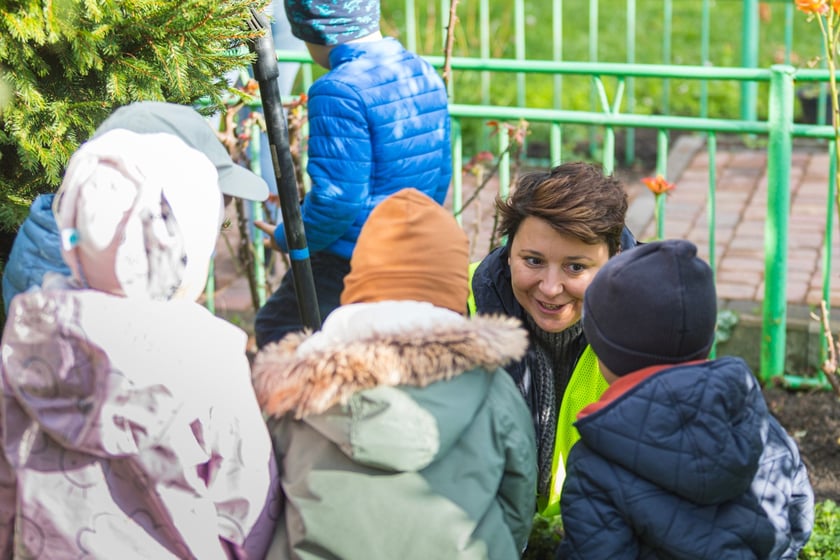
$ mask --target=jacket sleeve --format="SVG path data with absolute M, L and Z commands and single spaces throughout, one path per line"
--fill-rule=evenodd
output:
M 303 203 L 301 212 L 309 250 L 316 252 L 326 248 L 342 236 L 354 223 L 368 194 L 372 167 L 371 131 L 368 126 L 365 106 L 357 93 L 350 87 L 343 83 L 323 78 L 310 87 L 308 105 L 309 133 L 307 170 L 312 182 L 312 186 Z M 288 251 L 288 244 L 283 227 L 275 229 L 275 239 L 282 251 Z
M 788 556 L 782 558 L 794 560 L 798 557 L 799 550 L 803 548 L 810 538 L 814 525 L 814 509 L 815 501 L 813 490 L 808 477 L 804 463 L 800 460 L 793 477 L 793 492 L 791 498 L 789 515 L 791 524 L 791 533 L 792 541 Z
M 500 486 L 498 495 L 507 526 L 509 527 L 519 551 L 523 551 L 527 544 L 535 512 L 536 490 L 536 446 L 534 432 L 530 414 L 524 401 L 506 372 L 500 369 L 496 371 L 494 383 L 503 386 L 503 397 L 508 414 L 499 415 L 498 433 L 503 435 L 503 451 L 505 455 L 505 472 Z
M 598 478 L 611 475 L 602 468 L 594 469 L 586 462 L 588 457 L 580 441 L 573 447 L 568 460 L 567 473 L 562 491 L 561 506 L 564 534 L 558 552 L 558 560 L 574 559 L 581 560 L 632 560 L 637 558 L 639 554 L 638 543 L 634 536 L 632 528 L 627 524 L 616 506 L 610 493 L 598 483 Z M 598 472 L 597 476 L 589 476 L 594 472 Z
M 774 417 L 769 416 L 767 435 L 758 470 L 752 481 L 751 488 L 775 528 L 776 540 L 773 556 L 786 560 L 795 560 L 800 550 L 809 539 L 814 523 L 814 497 L 805 466 L 802 461 L 796 444 Z
M 51 209 L 54 194 L 40 194 L 32 204 L 29 214 L 21 226 L 15 239 L 2 276 L 2 288 L 4 303 L 4 309 L 8 313 L 12 298 L 17 294 L 25 291 L 34 286 L 40 286 L 45 273 L 53 272 L 68 276 L 72 273 L 64 261 L 61 252 L 60 234 Z
M 206 466 L 208 490 L 217 510 L 220 536 L 228 540 L 243 558 L 263 558 L 272 539 L 281 499 L 278 472 L 268 430 L 250 384 L 250 373 L 246 361 L 236 377 L 225 383 L 224 392 L 228 401 L 212 413 L 210 434 L 215 434 L 214 439 L 207 442 L 212 459 Z
M 440 204 L 444 204 L 448 193 L 452 177 L 452 165 L 451 152 L 452 148 L 451 139 L 451 124 L 447 109 L 447 114 L 444 120 L 443 126 L 445 135 L 444 148 L 440 158 L 440 164 L 444 171 L 441 175 L 440 182 L 433 198 Z M 446 106 L 445 100 L 443 105 Z

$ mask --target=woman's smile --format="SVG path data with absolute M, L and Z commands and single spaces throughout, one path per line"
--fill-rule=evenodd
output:
M 509 260 L 514 296 L 539 327 L 548 332 L 560 332 L 580 321 L 584 293 L 595 274 L 608 259 L 609 251 L 606 243 L 588 244 L 572 236 L 560 234 L 545 220 L 535 217 L 528 217 L 522 221 L 511 243 Z

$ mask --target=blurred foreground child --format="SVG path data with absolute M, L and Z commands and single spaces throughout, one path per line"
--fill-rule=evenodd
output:
M 0 477 L 0 558 L 214 558 L 263 558 L 272 530 L 269 511 L 274 464 L 270 441 L 250 383 L 245 332 L 214 316 L 195 301 L 203 291 L 224 208 L 215 168 L 207 156 L 170 134 L 141 134 L 116 128 L 83 145 L 72 157 L 53 209 L 61 237 L 61 250 L 73 277 L 47 273 L 42 287 L 14 297 L 3 335 Z

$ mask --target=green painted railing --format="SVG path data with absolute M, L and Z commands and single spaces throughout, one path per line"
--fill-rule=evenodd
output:
M 795 11 L 793 0 L 580 0 L 555 0 L 540 2 L 529 0 L 467 2 L 460 0 L 458 7 L 459 21 L 455 32 L 463 39 L 456 43 L 455 55 L 482 59 L 491 58 L 491 44 L 496 57 L 524 61 L 532 59 L 572 60 L 593 63 L 600 62 L 733 66 L 745 68 L 766 68 L 775 63 L 791 64 L 794 57 L 818 55 L 820 42 L 813 29 L 807 30 L 804 14 Z M 400 1 L 382 3 L 389 28 L 412 50 L 426 56 L 439 54 L 448 20 L 450 0 L 441 0 L 439 7 L 406 0 L 396 22 L 388 20 L 387 9 L 394 10 Z M 756 81 L 740 82 L 739 116 L 743 120 L 756 120 L 760 94 Z M 457 84 L 450 84 L 453 102 L 490 104 L 493 75 L 484 71 L 480 78 L 480 96 L 466 100 L 464 96 L 474 96 L 473 89 L 460 90 Z M 531 106 L 529 92 L 540 87 L 527 79 L 524 72 L 515 72 L 515 106 Z M 664 78 L 655 109 L 662 114 L 670 114 L 673 94 L 669 78 Z M 724 36 L 719 20 L 724 7 L 729 20 L 736 13 L 740 20 L 740 37 L 731 37 L 731 26 Z M 564 108 L 563 76 L 555 73 L 550 108 Z M 634 114 L 638 99 L 637 83 L 631 78 L 626 83 L 626 111 Z M 700 84 L 699 100 L 700 116 L 709 116 L 710 89 L 708 81 Z M 633 131 L 629 129 L 624 159 L 631 162 L 634 155 Z M 693 26 L 687 39 L 684 25 L 675 25 L 686 20 L 699 23 L 699 31 Z M 597 110 L 597 95 L 593 88 L 589 96 L 589 110 Z M 732 44 L 735 53 L 721 52 L 719 44 Z M 819 122 L 825 123 L 825 111 L 820 107 Z M 435 37 L 431 42 L 427 37 L 430 33 Z M 674 45 L 684 46 L 679 52 Z
M 769 69 L 696 66 L 678 66 L 614 63 L 595 63 L 455 57 L 449 62 L 455 73 L 477 72 L 496 75 L 545 74 L 554 78 L 582 75 L 592 77 L 601 111 L 576 111 L 554 108 L 506 107 L 489 105 L 451 103 L 450 110 L 453 126 L 453 211 L 459 216 L 463 199 L 462 165 L 466 156 L 462 131 L 465 123 L 474 120 L 518 121 L 522 118 L 530 123 L 546 123 L 553 127 L 549 150 L 551 162 L 562 162 L 562 132 L 565 125 L 584 125 L 603 129 L 602 164 L 609 173 L 615 168 L 614 143 L 616 129 L 653 129 L 657 131 L 658 145 L 657 173 L 667 177 L 668 131 L 692 131 L 705 134 L 710 160 L 708 183 L 709 261 L 716 271 L 715 253 L 715 182 L 714 165 L 718 134 L 734 134 L 767 137 L 768 189 L 765 240 L 765 298 L 763 304 L 760 376 L 764 380 L 781 377 L 791 386 L 826 386 L 826 381 L 820 372 L 814 378 L 785 375 L 785 360 L 787 307 L 786 297 L 788 220 L 790 188 L 789 179 L 793 137 L 833 139 L 833 130 L 830 126 L 797 124 L 793 123 L 794 77 L 797 82 L 825 82 L 828 77 L 825 70 L 796 70 L 788 65 L 776 65 Z M 689 80 L 705 82 L 722 81 L 767 86 L 769 115 L 767 120 L 636 114 L 621 113 L 625 85 L 628 81 L 641 78 L 680 81 Z M 503 143 L 496 147 L 507 159 L 501 161 L 499 178 L 502 196 L 506 195 L 511 176 L 509 155 Z M 278 59 L 311 64 L 308 56 L 289 51 L 278 51 Z M 823 293 L 830 294 L 830 267 L 828 261 L 824 267 Z M 615 79 L 618 84 L 611 100 L 603 84 L 605 78 Z M 831 232 L 833 204 L 830 197 L 826 217 L 827 231 Z M 443 67 L 443 57 L 429 56 L 428 60 L 437 67 Z M 499 133 L 497 142 L 507 142 L 507 135 Z M 832 196 L 833 185 L 829 185 L 828 196 Z M 828 249 L 825 258 L 831 260 Z

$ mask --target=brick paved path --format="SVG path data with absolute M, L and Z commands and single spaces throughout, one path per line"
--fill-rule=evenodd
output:
M 766 214 L 766 155 L 764 151 L 719 146 L 717 156 L 717 226 L 716 230 L 718 295 L 727 303 L 736 302 L 759 310 L 764 291 L 764 226 Z M 822 290 L 822 248 L 825 225 L 827 178 L 829 167 L 827 150 L 821 148 L 795 149 L 791 174 L 792 182 L 788 264 L 787 299 L 790 306 L 819 306 Z M 676 141 L 669 156 L 668 179 L 677 185 L 666 205 L 665 236 L 669 238 L 688 238 L 697 244 L 703 257 L 708 258 L 708 227 L 706 222 L 709 159 L 703 137 L 684 135 Z M 253 312 L 247 282 L 232 264 L 228 244 L 221 240 L 217 252 L 217 311 L 239 323 L 245 330 L 252 330 Z M 479 203 L 468 206 L 461 217 L 462 224 L 472 242 L 472 257 L 477 259 L 487 252 L 489 231 L 492 226 L 492 201 L 497 191 L 497 184 L 491 184 L 480 194 Z M 630 202 L 627 222 L 632 231 L 642 240 L 653 238 L 656 229 L 653 218 L 654 198 L 637 180 L 627 186 Z M 832 308 L 840 304 L 840 243 L 835 219 L 832 261 Z M 270 278 L 275 287 L 283 270 L 281 264 Z M 230 230 L 225 233 L 232 247 L 236 246 L 236 233 Z M 464 200 L 471 194 L 466 180 Z
M 716 193 L 716 243 L 718 296 L 724 300 L 762 302 L 764 295 L 764 234 L 767 200 L 766 152 L 759 150 L 739 149 L 719 150 L 716 157 L 717 188 Z M 826 217 L 829 159 L 827 151 L 809 148 L 794 151 L 791 169 L 791 198 L 788 239 L 787 300 L 789 304 L 818 306 L 822 297 L 823 248 Z M 665 237 L 687 238 L 696 243 L 705 259 L 709 254 L 707 212 L 708 196 L 709 158 L 702 139 L 687 136 L 680 138 L 669 159 L 669 179 L 677 184 L 668 200 L 665 212 Z M 631 213 L 636 231 L 640 231 L 643 239 L 655 235 L 652 193 L 641 193 L 635 201 Z M 840 252 L 838 248 L 837 220 L 835 215 L 832 248 L 832 307 L 840 304 Z

